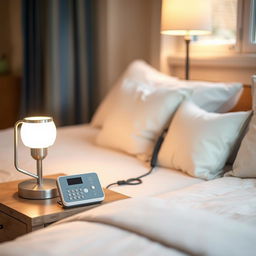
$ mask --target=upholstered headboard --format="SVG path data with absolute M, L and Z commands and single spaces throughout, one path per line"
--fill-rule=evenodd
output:
M 240 111 L 244 111 L 251 110 L 252 108 L 252 100 L 251 89 L 251 85 L 244 85 L 244 89 L 240 98 L 237 104 L 231 111 L 231 112 Z

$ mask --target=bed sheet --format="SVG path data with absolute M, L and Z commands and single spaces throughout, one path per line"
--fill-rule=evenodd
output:
M 145 173 L 149 170 L 149 165 L 142 161 L 132 156 L 116 151 L 100 147 L 95 144 L 95 139 L 99 131 L 98 129 L 94 128 L 87 124 L 70 126 L 58 128 L 56 141 L 54 145 L 48 149 L 48 155 L 43 162 L 43 175 L 58 173 L 75 174 L 89 172 L 96 172 L 99 176 L 102 186 L 104 187 L 111 183 L 121 179 L 125 179 L 138 176 Z M 181 172 L 164 168 L 156 167 L 152 174 L 144 178 L 142 184 L 137 186 L 126 186 L 112 187 L 111 189 L 131 197 L 142 196 L 157 196 L 161 194 L 186 187 L 198 183 L 204 182 L 203 180 L 191 177 Z M 13 129 L 7 129 L 0 132 L 0 182 L 4 182 L 19 179 L 27 179 L 28 177 L 16 171 L 13 162 Z M 20 168 L 35 172 L 36 163 L 30 155 L 30 149 L 24 146 L 20 142 L 18 151 L 19 163 Z
M 214 214 L 220 215 L 249 224 L 251 226 L 256 227 L 256 179 L 244 179 L 233 177 L 224 177 L 221 178 L 190 186 L 179 190 L 173 191 L 160 195 L 159 198 L 164 199 L 171 208 L 177 205 L 177 204 L 190 209 L 198 209 L 205 210 Z

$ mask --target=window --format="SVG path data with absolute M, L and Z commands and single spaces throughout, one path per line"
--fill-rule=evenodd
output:
M 252 2 L 252 6 L 251 11 L 252 9 L 251 17 L 252 35 L 252 43 L 255 44 L 256 44 L 256 0 L 255 0 L 253 1 Z
M 252 25 L 252 43 L 255 44 L 256 44 L 256 0 L 254 0 L 253 3 L 251 18 L 252 20 L 251 25 L 252 23 L 251 27 Z
M 198 38 L 198 42 L 205 44 L 212 44 L 216 45 L 227 44 L 235 44 L 236 42 L 236 34 L 237 14 L 237 10 L 238 0 L 212 0 L 212 34 L 208 36 L 202 36 Z
M 203 47 L 205 51 L 206 50 L 228 52 L 255 53 L 256 51 L 256 0 L 212 0 L 212 17 L 213 27 L 212 34 L 208 36 L 202 36 L 194 38 L 194 43 L 193 47 L 196 52 L 200 52 Z

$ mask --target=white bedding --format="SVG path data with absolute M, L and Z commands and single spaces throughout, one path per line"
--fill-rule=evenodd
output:
M 234 177 L 225 177 L 199 184 L 197 184 L 175 191 L 160 195 L 159 197 L 166 200 L 170 206 L 174 206 L 178 204 L 188 208 L 202 209 L 212 213 L 220 215 L 253 225 L 256 227 L 256 179 L 242 179 Z
M 45 229 L 28 234 L 9 243 L 0 244 L 0 254 L 9 255 L 107 255 L 169 255 L 173 256 L 196 255 L 255 255 L 256 245 L 256 179 L 243 179 L 232 177 L 225 177 L 210 181 L 205 181 L 191 177 L 178 171 L 157 167 L 155 171 L 143 180 L 143 184 L 136 186 L 124 186 L 112 188 L 116 191 L 138 199 L 130 199 L 101 206 L 93 210 L 73 216 Z M 137 176 L 148 171 L 149 167 L 143 162 L 129 155 L 99 147 L 94 143 L 98 130 L 87 125 L 59 128 L 56 143 L 50 149 L 44 164 L 44 174 L 63 172 L 69 174 L 93 171 L 98 173 L 103 186 L 120 179 L 124 179 Z M 13 132 L 11 128 L 0 132 L 0 180 L 4 181 L 27 177 L 16 171 L 13 165 Z M 35 162 L 30 156 L 29 149 L 22 147 L 19 151 L 20 166 L 25 169 L 35 168 Z M 158 197 L 156 198 L 139 198 L 144 195 Z
M 60 128 L 57 130 L 57 138 L 55 144 L 49 148 L 49 154 L 43 162 L 43 171 L 44 175 L 58 173 L 62 172 L 68 174 L 75 174 L 87 172 L 96 172 L 99 176 L 101 182 L 104 187 L 111 183 L 121 179 L 125 179 L 141 175 L 149 170 L 149 165 L 132 156 L 119 152 L 105 148 L 100 147 L 95 144 L 95 139 L 99 130 L 88 125 L 78 125 Z M 147 196 L 157 195 L 186 187 L 198 183 L 204 182 L 203 180 L 191 177 L 178 171 L 157 167 L 152 174 L 143 179 L 143 184 L 136 186 L 128 186 L 112 187 L 111 189 L 131 197 L 148 195 Z M 8 129 L 0 131 L 0 182 L 3 182 L 18 179 L 27 179 L 28 177 L 16 171 L 13 162 L 13 129 Z M 30 150 L 21 144 L 19 150 L 19 164 L 21 168 L 35 172 L 36 163 L 30 155 Z
M 255 255 L 256 247 L 256 231 L 254 227 L 214 214 L 198 209 L 189 208 L 184 205 L 170 205 L 168 201 L 158 198 L 133 198 L 105 205 L 86 212 L 81 213 L 59 222 L 48 228 L 29 234 L 9 243 L 3 243 L 0 247 L 0 251 L 4 256 L 25 255 L 40 255 L 44 256 L 53 255 L 109 255 L 113 256 L 126 255 L 166 255 L 175 256 L 194 255 L 225 256 L 229 255 L 236 256 L 247 255 L 245 256 Z

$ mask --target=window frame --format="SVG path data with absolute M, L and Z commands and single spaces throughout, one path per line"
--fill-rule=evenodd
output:
M 253 17 L 255 20 L 256 16 L 256 13 L 253 13 L 253 11 L 256 7 L 256 0 L 243 0 L 242 3 L 243 4 L 242 9 L 243 12 L 239 21 L 241 23 L 237 26 L 239 29 L 237 34 L 238 38 L 237 42 L 239 42 L 240 50 L 241 53 L 256 53 L 256 43 L 251 42 L 252 37 L 253 21 Z M 256 25 L 255 23 L 254 26 Z

